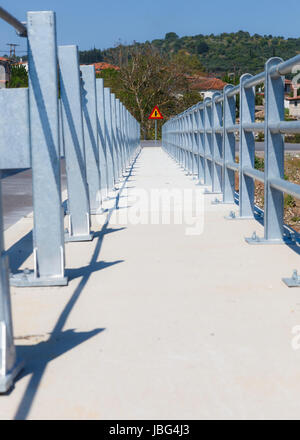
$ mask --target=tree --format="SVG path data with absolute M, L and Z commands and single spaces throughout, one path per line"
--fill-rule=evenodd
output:
M 165 39 L 167 42 L 171 42 L 176 41 L 179 37 L 176 33 L 172 32 L 168 32 L 170 33 L 166 33 L 165 38 Z
M 104 79 L 105 87 L 108 87 L 118 94 L 120 94 L 120 72 L 119 70 L 108 68 L 110 69 L 104 69 L 99 72 L 100 73 L 96 73 L 96 78 L 102 78 Z
M 8 88 L 15 88 L 28 87 L 28 75 L 26 69 L 23 65 L 12 65 L 11 67 L 11 71 L 10 80 L 8 84 Z
M 178 67 L 186 73 L 186 74 L 201 73 L 205 72 L 205 68 L 200 61 L 197 55 L 191 55 L 185 51 L 184 50 L 180 50 L 177 54 L 173 55 L 172 59 L 173 63 L 176 63 Z
M 204 41 L 199 41 L 201 42 L 198 42 L 196 46 L 196 50 L 198 54 L 202 54 L 208 52 L 209 48 L 208 44 Z
M 184 36 L 179 38 L 175 32 L 170 32 L 166 34 L 164 38 L 152 40 L 151 45 L 157 48 L 162 56 L 170 59 L 175 53 L 182 50 L 188 55 L 196 55 L 208 71 L 213 73 L 222 75 L 229 71 L 233 71 L 235 65 L 237 72 L 255 74 L 263 70 L 266 60 L 271 57 L 274 53 L 279 57 L 286 59 L 291 58 L 300 52 L 300 38 L 289 38 L 285 39 L 281 37 L 263 36 L 258 34 L 250 35 L 248 32 L 241 31 L 234 33 L 222 33 L 218 35 L 211 34 L 207 35 Z M 100 51 L 104 61 L 119 65 L 119 47 L 114 47 Z M 126 53 L 126 48 L 131 52 L 135 46 L 141 48 L 148 45 L 144 43 L 134 43 L 127 45 L 123 44 L 122 53 Z
M 80 63 L 86 64 L 98 62 L 102 62 L 103 60 L 103 55 L 101 50 L 97 49 L 94 46 L 94 48 L 87 51 L 80 51 L 79 54 Z
M 127 65 L 122 67 L 120 71 L 120 78 L 125 89 L 131 94 L 134 99 L 135 105 L 135 114 L 143 127 L 147 133 L 150 127 L 148 117 L 154 105 L 158 105 L 162 109 L 170 104 L 174 99 L 174 95 L 185 86 L 183 78 L 179 71 L 171 67 L 159 53 L 159 52 L 149 45 L 143 49 L 134 50 L 131 54 L 131 58 Z
M 190 91 L 186 76 L 187 66 L 182 62 L 171 59 L 171 61 L 161 55 L 158 49 L 157 49 L 150 44 L 146 45 L 133 47 L 129 50 L 127 60 L 121 66 L 120 71 L 113 71 L 109 69 L 101 72 L 100 76 L 104 78 L 105 86 L 109 86 L 116 95 L 125 105 L 128 109 L 137 119 L 140 123 L 146 137 L 151 137 L 153 122 L 147 119 L 154 105 L 158 105 L 165 118 L 173 116 L 182 111 L 189 106 L 194 104 L 200 100 L 199 94 Z M 124 60 L 126 57 L 120 57 Z

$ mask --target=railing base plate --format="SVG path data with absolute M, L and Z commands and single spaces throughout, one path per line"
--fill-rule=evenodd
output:
M 211 195 L 218 194 L 222 194 L 222 192 L 220 191 L 212 191 L 205 189 L 204 194 Z
M 207 186 L 207 184 L 203 183 L 200 181 L 199 182 L 199 178 L 197 183 L 195 183 L 195 185 L 200 186 Z
M 292 277 L 288 278 L 282 278 L 282 281 L 289 287 L 300 287 L 300 277 L 294 278 L 295 277 Z
M 13 385 L 15 379 L 23 368 L 24 366 L 24 362 L 22 361 L 17 361 L 17 362 L 13 368 L 13 369 L 8 372 L 5 376 L 0 376 L 0 394 L 6 393 Z
M 17 287 L 29 287 L 52 286 L 64 286 L 68 284 L 68 278 L 64 276 L 63 277 L 57 276 L 59 277 L 36 277 L 33 270 L 26 273 L 22 272 L 10 275 L 10 285 Z
M 236 215 L 232 217 L 231 215 L 230 215 L 223 217 L 227 220 L 253 220 L 256 218 L 253 216 L 240 216 Z
M 211 204 L 214 205 L 235 205 L 235 202 L 229 201 L 224 201 L 216 199 L 212 201 Z
M 65 233 L 65 242 L 77 242 L 88 241 L 92 241 L 94 236 L 95 235 L 91 232 L 90 234 L 82 235 L 69 235 L 69 233 Z
M 103 208 L 101 207 L 97 208 L 90 209 L 90 215 L 94 215 L 101 214 L 103 212 Z
M 288 244 L 293 243 L 293 241 L 289 239 L 267 239 L 259 237 L 254 238 L 250 237 L 246 237 L 245 240 L 248 244 L 253 245 L 277 245 Z

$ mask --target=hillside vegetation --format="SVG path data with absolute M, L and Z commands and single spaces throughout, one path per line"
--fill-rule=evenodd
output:
M 119 65 L 122 60 L 120 58 L 120 47 L 125 48 L 140 47 L 149 43 L 160 51 L 161 54 L 170 58 L 179 51 L 185 51 L 187 54 L 196 55 L 201 63 L 209 73 L 214 73 L 220 76 L 233 71 L 237 75 L 247 72 L 254 74 L 262 70 L 267 59 L 274 56 L 282 57 L 284 59 L 290 58 L 300 53 L 300 38 L 286 38 L 279 36 L 266 35 L 262 36 L 257 34 L 251 35 L 248 32 L 240 31 L 235 33 L 224 33 L 217 35 L 200 35 L 179 37 L 173 31 L 166 34 L 164 39 L 156 39 L 151 42 L 140 43 L 136 42 L 128 46 L 120 44 L 113 48 L 103 50 L 95 49 L 80 52 L 80 61 L 83 63 L 90 63 L 100 61 L 105 61 L 114 63 Z

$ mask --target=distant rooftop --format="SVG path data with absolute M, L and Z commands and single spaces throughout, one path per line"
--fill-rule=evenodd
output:
M 205 91 L 212 90 L 223 90 L 224 87 L 227 83 L 218 78 L 202 77 L 200 76 L 195 75 L 191 76 L 188 76 L 187 78 L 190 84 L 190 88 L 193 90 Z
M 95 67 L 95 71 L 97 72 L 107 69 L 121 70 L 120 69 L 119 67 L 106 62 L 98 62 L 96 63 L 92 63 Z

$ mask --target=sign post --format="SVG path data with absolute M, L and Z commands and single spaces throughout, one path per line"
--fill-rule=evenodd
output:
M 148 118 L 150 120 L 155 120 L 155 144 L 157 144 L 157 120 L 159 119 L 163 119 L 163 117 L 160 111 L 156 105 L 153 109 Z

